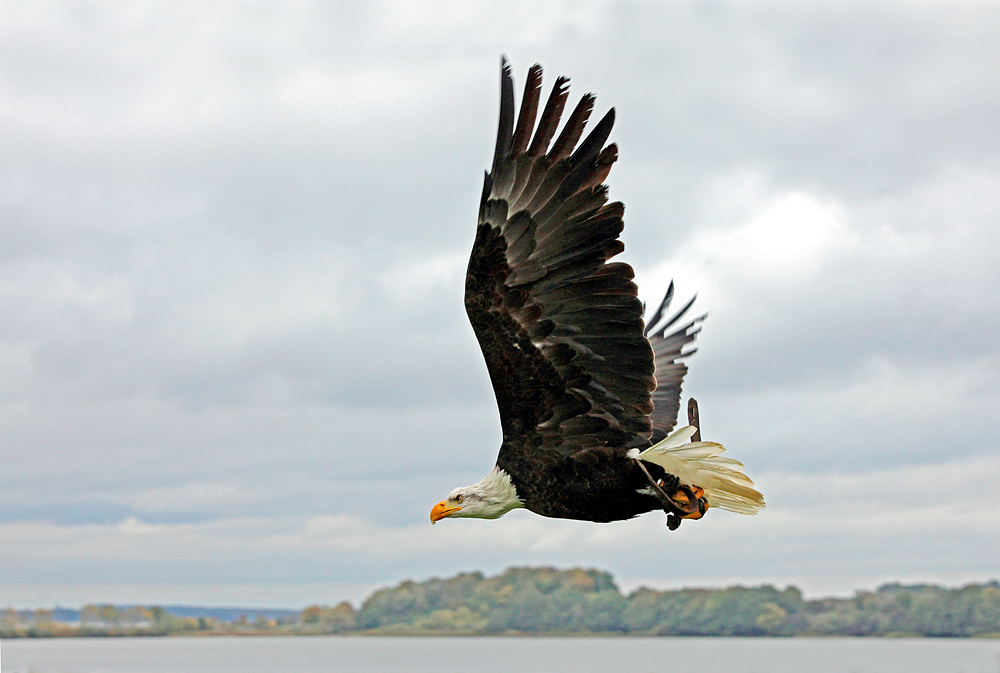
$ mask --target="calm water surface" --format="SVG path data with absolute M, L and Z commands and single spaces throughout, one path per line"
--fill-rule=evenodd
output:
M 429 672 L 440 673 L 829 673 L 1000 673 L 1000 640 L 919 639 L 749 639 L 695 638 L 490 638 L 270 637 L 157 638 L 21 639 L 0 642 L 0 664 L 4 673 L 317 673 L 321 672 L 365 673 Z

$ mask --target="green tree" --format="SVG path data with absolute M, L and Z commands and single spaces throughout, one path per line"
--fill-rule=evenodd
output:
M 6 638 L 19 637 L 25 633 L 21 625 L 21 620 L 17 611 L 12 608 L 6 608 L 0 615 L 0 638 Z

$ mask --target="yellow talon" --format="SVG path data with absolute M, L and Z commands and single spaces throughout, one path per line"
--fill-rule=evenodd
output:
M 703 497 L 704 490 L 696 487 L 694 490 L 699 496 L 698 502 L 699 506 L 697 511 L 687 515 L 681 518 L 695 520 L 702 518 L 710 506 L 706 498 Z

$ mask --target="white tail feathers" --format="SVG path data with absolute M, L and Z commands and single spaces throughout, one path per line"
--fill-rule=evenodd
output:
M 762 494 L 753 488 L 753 482 L 743 471 L 743 465 L 735 460 L 721 455 L 725 450 L 721 444 L 710 442 L 689 442 L 697 428 L 688 426 L 679 429 L 655 445 L 639 453 L 639 458 L 660 466 L 667 472 L 678 477 L 684 485 L 702 487 L 710 506 L 738 513 L 753 515 L 765 506 Z

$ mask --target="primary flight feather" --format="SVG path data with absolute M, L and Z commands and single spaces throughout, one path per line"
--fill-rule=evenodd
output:
M 630 265 L 608 261 L 622 251 L 623 204 L 609 201 L 605 179 L 618 156 L 616 144 L 605 145 L 616 117 L 612 108 L 580 142 L 594 106 L 594 95 L 584 94 L 556 136 L 569 93 L 566 78 L 558 77 L 537 122 L 543 71 L 537 64 L 530 68 L 516 121 L 513 82 L 508 62 L 502 62 L 499 130 L 492 166 L 485 179 L 475 240 L 466 274 L 465 307 L 484 356 L 499 408 L 503 438 L 495 467 L 477 484 L 456 489 L 431 510 L 432 523 L 447 517 L 496 518 L 520 506 L 544 516 L 603 522 L 627 519 L 652 510 L 666 510 L 671 530 L 683 519 L 699 519 L 710 506 L 753 515 L 765 504 L 738 462 L 724 456 L 721 444 L 700 441 L 699 429 L 689 426 L 671 433 L 679 415 L 681 384 L 687 368 L 682 359 L 695 351 L 683 349 L 696 338 L 702 317 L 681 322 L 692 302 L 664 321 L 673 292 L 673 285 L 646 326 Z

